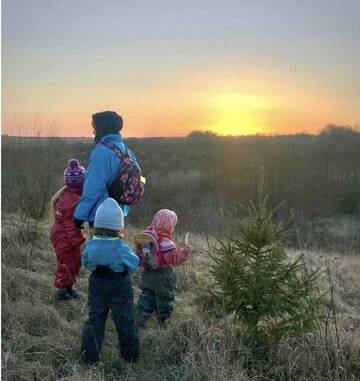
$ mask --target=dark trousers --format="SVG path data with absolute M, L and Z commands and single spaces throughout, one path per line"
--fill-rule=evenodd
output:
M 98 274 L 95 272 L 90 275 L 89 280 L 88 302 L 89 316 L 82 330 L 81 343 L 81 350 L 87 362 L 94 362 L 99 361 L 105 332 L 105 324 L 110 310 L 117 332 L 120 352 L 122 357 L 127 361 L 137 360 L 139 353 L 139 340 L 136 327 L 134 323 L 133 304 L 133 296 L 131 279 L 128 273 L 113 273 L 110 275 Z
M 164 268 L 155 270 L 145 269 L 142 274 L 141 285 L 141 294 L 140 292 L 137 308 L 137 321 L 139 326 L 145 326 L 146 322 L 152 313 L 156 313 L 159 322 L 162 323 L 171 316 L 173 309 L 172 303 L 174 302 L 176 283 L 176 277 L 171 267 Z

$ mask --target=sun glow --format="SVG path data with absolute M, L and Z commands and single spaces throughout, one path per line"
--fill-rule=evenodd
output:
M 214 123 L 208 126 L 209 129 L 221 135 L 249 135 L 263 132 L 262 124 L 262 111 L 268 109 L 270 105 L 268 100 L 262 96 L 246 94 L 231 93 L 229 94 L 223 94 L 212 97 L 209 99 L 213 114 Z

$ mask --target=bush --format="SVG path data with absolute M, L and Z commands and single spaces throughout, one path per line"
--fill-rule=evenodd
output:
M 212 292 L 215 297 L 216 305 L 223 313 L 233 314 L 235 318 L 244 325 L 247 338 L 254 344 L 261 345 L 275 344 L 284 336 L 302 333 L 310 329 L 316 320 L 321 298 L 315 297 L 316 279 L 316 272 L 308 273 L 301 271 L 303 267 L 302 254 L 292 263 L 288 263 L 285 248 L 285 241 L 287 230 L 280 225 L 275 225 L 272 221 L 273 211 L 268 211 L 266 205 L 267 197 L 263 198 L 260 190 L 258 204 L 251 203 L 247 210 L 247 218 L 242 221 L 238 220 L 235 234 L 228 239 L 219 240 L 219 246 L 211 256 L 213 261 L 211 270 L 217 285 L 216 289 Z

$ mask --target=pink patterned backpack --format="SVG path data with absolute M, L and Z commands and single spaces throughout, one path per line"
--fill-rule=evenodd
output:
M 144 188 L 145 180 L 142 176 L 141 171 L 133 161 L 125 144 L 125 153 L 122 152 L 117 145 L 109 141 L 100 141 L 100 143 L 112 150 L 117 154 L 120 159 L 120 164 L 116 178 L 112 183 L 108 185 L 109 197 L 115 199 L 118 203 L 126 205 L 133 205 L 139 202 L 144 193 Z
M 161 256 L 160 249 L 158 241 L 158 236 L 154 230 L 147 229 L 136 235 L 135 234 L 134 240 L 136 247 L 136 254 L 140 259 L 140 266 L 145 268 L 156 269 L 160 267 L 161 263 Z

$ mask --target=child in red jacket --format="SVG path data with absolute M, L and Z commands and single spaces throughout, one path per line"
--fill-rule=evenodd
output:
M 141 280 L 141 291 L 137 307 L 137 323 L 140 328 L 144 328 L 148 319 L 153 312 L 156 313 L 159 323 L 162 323 L 171 316 L 173 309 L 172 302 L 174 301 L 176 285 L 176 276 L 171 266 L 178 266 L 187 261 L 190 247 L 185 240 L 185 247 L 178 249 L 172 239 L 172 234 L 177 223 L 177 216 L 175 212 L 167 209 L 162 209 L 156 213 L 150 226 L 147 231 L 151 233 L 156 237 L 158 249 L 158 260 L 154 269 L 141 262 L 140 266 L 145 267 L 142 273 Z
M 81 196 L 84 179 L 86 172 L 85 168 L 79 165 L 78 160 L 72 158 L 64 172 L 64 178 L 65 186 L 58 191 L 52 198 L 52 205 L 54 221 L 51 230 L 50 239 L 55 250 L 57 261 L 57 265 L 54 282 L 56 289 L 55 298 L 59 300 L 66 300 L 78 298 L 78 293 L 73 287 L 78 277 L 81 263 L 81 245 L 84 243 L 85 239 L 80 229 L 75 227 L 73 215 L 77 204 Z

